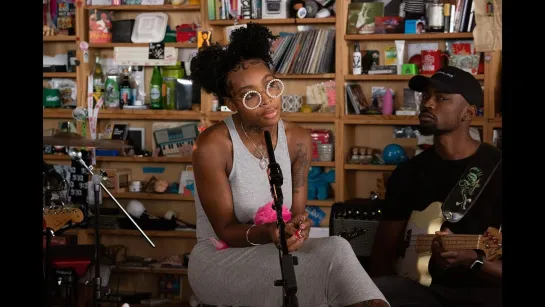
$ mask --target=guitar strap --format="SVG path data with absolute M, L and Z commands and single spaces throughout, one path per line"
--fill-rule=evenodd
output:
M 456 223 L 462 219 L 472 207 L 488 183 L 502 161 L 502 154 L 500 150 L 490 144 L 482 143 L 479 147 L 477 151 L 470 160 L 468 165 L 463 174 L 447 197 L 442 206 L 443 215 L 446 220 L 452 223 Z

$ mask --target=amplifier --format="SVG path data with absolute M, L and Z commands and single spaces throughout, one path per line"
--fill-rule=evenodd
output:
M 377 198 L 367 199 L 358 198 L 333 204 L 330 217 L 330 236 L 340 236 L 348 240 L 352 247 L 357 257 L 370 257 L 372 248 L 380 218 L 380 208 L 383 201 Z
M 191 154 L 193 145 L 199 133 L 197 124 L 187 124 L 185 125 L 157 130 L 153 132 L 154 140 L 157 148 L 160 148 L 162 156 L 190 156 Z

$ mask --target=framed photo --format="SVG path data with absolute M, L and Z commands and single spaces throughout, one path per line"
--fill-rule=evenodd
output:
M 135 128 L 131 127 L 129 128 L 128 137 L 134 142 L 134 146 L 143 150 L 146 144 L 145 141 L 145 128 Z

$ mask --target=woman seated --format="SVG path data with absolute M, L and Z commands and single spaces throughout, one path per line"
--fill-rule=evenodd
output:
M 349 243 L 341 237 L 309 238 L 311 223 L 305 212 L 307 197 L 307 179 L 312 153 L 311 137 L 307 130 L 295 124 L 284 121 L 280 118 L 284 85 L 270 69 L 272 63 L 270 48 L 274 36 L 265 26 L 249 23 L 246 28 L 240 28 L 232 32 L 230 45 L 225 48 L 217 44 L 201 48 L 191 63 L 191 76 L 195 85 L 208 93 L 213 93 L 235 113 L 203 131 L 198 138 L 192 154 L 195 180 L 195 201 L 197 217 L 197 243 L 192 251 L 189 262 L 189 281 L 193 291 L 202 303 L 211 305 L 280 307 L 283 302 L 283 289 L 273 283 L 281 277 L 278 246 L 279 234 L 275 220 L 257 223 L 255 215 L 273 202 L 267 170 L 269 161 L 263 131 L 270 131 L 276 161 L 280 166 L 283 177 L 282 191 L 287 212 L 286 234 L 288 250 L 299 259 L 295 269 L 299 306 L 317 307 L 324 306 L 388 306 L 384 297 L 372 281 L 357 259 Z M 223 242 L 226 246 L 220 249 L 214 242 Z

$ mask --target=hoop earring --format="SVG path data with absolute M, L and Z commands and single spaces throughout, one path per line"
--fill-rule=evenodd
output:
M 246 92 L 242 98 L 242 101 L 245 108 L 249 110 L 253 110 L 257 108 L 261 105 L 262 101 L 262 97 L 260 93 L 254 90 L 249 90 L 251 91 Z M 248 107 L 245 101 L 246 96 L 251 93 L 255 93 L 258 95 L 259 99 L 259 103 L 254 107 Z

